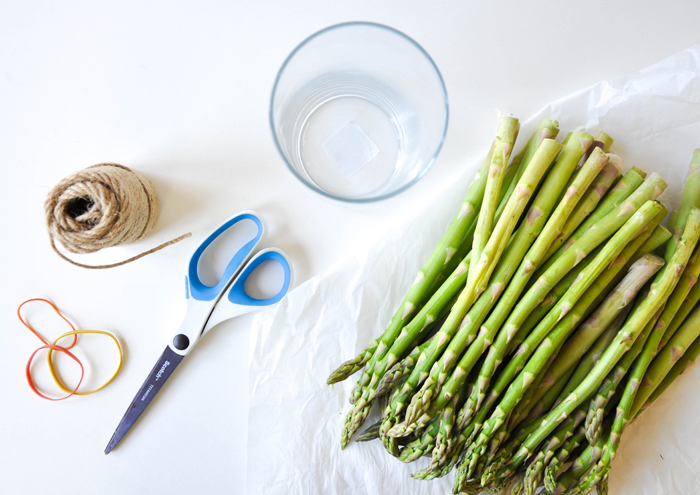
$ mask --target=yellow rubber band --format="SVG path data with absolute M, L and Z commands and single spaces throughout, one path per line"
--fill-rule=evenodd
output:
M 73 330 L 65 333 L 58 337 L 52 344 L 57 346 L 57 342 L 66 337 L 79 334 L 95 334 L 108 336 L 114 341 L 117 347 L 119 355 L 119 362 L 115 373 L 102 385 L 94 390 L 86 392 L 74 392 L 74 395 L 89 395 L 101 390 L 109 384 L 118 374 L 121 368 L 123 361 L 123 356 L 121 347 L 116 337 L 109 332 L 97 330 Z M 54 366 L 52 360 L 53 349 L 49 347 L 47 358 L 50 372 L 53 379 L 59 388 L 65 392 L 70 393 L 74 391 L 68 389 L 62 382 L 59 376 L 54 369 Z

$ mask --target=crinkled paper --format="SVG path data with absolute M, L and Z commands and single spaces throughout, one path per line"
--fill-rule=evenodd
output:
M 450 493 L 454 474 L 429 482 L 413 480 L 409 474 L 427 466 L 427 458 L 405 465 L 388 455 L 379 442 L 353 443 L 341 452 L 339 439 L 349 395 L 357 376 L 329 388 L 325 383 L 330 372 L 381 334 L 421 266 L 437 242 L 461 200 L 476 169 L 476 163 L 428 204 L 421 214 L 391 231 L 366 253 L 358 254 L 296 288 L 276 307 L 256 317 L 251 338 L 249 433 L 247 493 L 271 495 L 345 495 L 350 494 L 421 495 Z M 612 149 L 627 163 L 662 175 L 670 186 L 662 198 L 671 207 L 677 206 L 692 150 L 700 146 L 700 44 L 634 74 L 605 81 L 550 104 L 522 125 L 521 136 L 528 136 L 543 117 L 558 120 L 563 133 L 577 129 L 592 133 L 600 127 L 616 139 Z M 627 429 L 611 473 L 610 493 L 639 495 L 694 494 L 700 490 L 700 368 L 691 368 L 650 408 Z M 378 416 L 375 410 L 365 425 L 371 425 Z

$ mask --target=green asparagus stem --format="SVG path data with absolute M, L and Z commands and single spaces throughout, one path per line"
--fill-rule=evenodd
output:
M 505 355 L 512 355 L 517 349 L 523 341 L 563 296 L 576 279 L 582 270 L 595 258 L 602 248 L 602 245 L 595 249 L 570 271 L 567 273 L 547 295 L 537 308 L 531 312 L 516 333 L 508 343 Z
M 669 345 L 659 352 L 644 375 L 640 386 L 631 409 L 630 417 L 635 417 L 643 405 L 673 367 L 684 355 L 700 334 L 700 307 L 692 313 L 669 342 Z
M 630 348 L 649 320 L 663 305 L 675 288 L 695 246 L 700 235 L 700 210 L 694 209 L 689 216 L 688 222 L 677 248 L 673 256 L 651 288 L 648 295 L 628 320 L 588 376 L 566 400 L 550 411 L 540 427 L 523 444 L 510 463 L 510 469 L 517 469 L 544 438 L 548 435 L 587 397 L 592 393 L 602 380 L 612 369 L 626 351 Z
M 585 425 L 587 441 L 594 445 L 598 440 L 602 432 L 604 418 L 611 404 L 615 401 L 614 397 L 619 393 L 618 388 L 635 360 L 643 348 L 664 307 L 662 307 L 647 323 L 633 345 L 616 364 L 600 384 L 597 392 L 589 404 Z M 640 297 L 634 308 L 635 312 L 645 297 Z
M 378 345 L 378 340 L 376 339 L 370 343 L 366 349 L 361 352 L 358 356 L 341 364 L 336 370 L 332 372 L 327 381 L 328 386 L 344 380 L 356 372 L 362 369 L 375 353 Z
M 604 313 L 610 309 L 601 303 L 606 296 L 611 302 L 615 300 L 614 293 L 625 293 L 622 313 L 625 317 L 629 309 L 628 304 L 648 278 L 661 266 L 657 263 L 644 263 L 647 255 L 657 247 L 657 239 L 649 242 L 648 229 L 652 228 L 663 219 L 663 211 L 648 227 L 646 232 L 640 235 L 625 248 L 612 265 L 613 269 L 605 271 L 596 281 L 577 304 L 582 318 L 589 318 L 565 344 L 565 348 L 556 351 L 550 359 L 553 363 L 547 367 L 545 376 L 533 384 L 538 390 L 529 389 L 532 405 L 526 411 L 530 413 L 526 419 L 532 421 L 548 410 L 559 396 L 582 356 L 606 329 L 614 324 L 619 318 L 615 317 L 611 323 L 609 313 L 605 316 L 599 316 L 600 312 Z M 666 231 L 663 227 L 658 226 L 653 232 Z M 596 314 L 589 315 L 591 309 L 597 307 Z M 641 264 L 635 272 L 631 267 Z M 619 331 L 624 318 L 615 329 Z M 578 383 L 567 391 L 562 400 Z M 585 375 L 585 371 L 581 370 L 581 378 Z M 576 314 L 576 306 L 571 313 Z M 609 294 L 614 286 L 613 295 Z M 635 275 L 642 276 L 638 280 Z M 622 264 L 622 269 L 616 269 Z M 560 380 L 565 375 L 565 381 Z
M 555 236 L 558 230 L 574 208 L 584 189 L 583 184 L 588 183 L 587 172 L 579 175 L 564 199 L 559 205 L 539 236 L 520 265 L 516 274 L 486 322 L 482 326 L 481 332 L 490 341 L 501 326 L 503 321 L 512 307 L 517 301 L 519 295 L 524 288 L 539 260 L 544 253 Z M 444 402 L 449 399 L 452 390 L 458 387 L 462 379 L 465 368 L 472 365 L 475 357 L 470 353 L 473 347 L 479 356 L 483 350 L 473 345 L 458 364 L 452 376 L 439 395 L 433 408 L 439 410 Z M 600 163 L 602 151 L 596 150 L 589 159 L 591 164 Z M 472 396 L 467 403 L 476 404 L 482 399 L 483 395 L 472 393 Z M 499 349 L 500 353 L 504 352 L 509 338 L 514 334 L 507 334 L 505 338 L 499 336 L 502 342 L 502 349 Z M 488 369 L 491 373 L 494 368 L 493 349 L 487 357 L 487 363 L 491 362 Z M 419 419 L 419 424 L 424 424 L 430 416 L 430 412 L 426 412 L 423 417 Z M 487 383 L 481 378 L 477 385 L 479 390 L 484 390 Z M 473 405 L 466 408 L 472 409 Z
M 462 385 L 455 396 L 446 406 L 435 422 L 439 423 L 439 427 L 438 434 L 435 440 L 435 447 L 432 453 L 432 458 L 431 463 L 426 471 L 427 474 L 432 471 L 437 471 L 444 465 L 447 460 L 448 455 L 453 449 L 454 434 L 453 429 L 456 413 L 463 405 L 473 388 L 478 375 L 475 370 L 469 374 L 467 379 Z
M 501 293 L 512 277 L 517 266 L 542 230 L 553 208 L 556 198 L 591 139 L 589 135 L 582 133 L 575 133 L 567 146 L 560 154 L 548 175 L 527 214 L 526 219 L 514 235 L 512 241 L 504 252 L 501 262 L 493 275 L 489 288 L 482 294 L 464 318 L 458 338 L 453 339 L 440 360 L 434 364 L 420 391 L 414 396 L 406 412 L 406 422 L 411 423 L 426 410 L 432 399 L 439 390 L 456 364 L 456 358 L 462 354 L 471 341 L 459 337 L 463 335 L 472 336 L 476 331 L 498 300 Z M 601 151 L 596 159 L 590 161 L 576 187 L 583 189 L 593 180 L 605 163 L 605 156 Z M 472 353 L 468 359 L 473 363 L 488 345 L 489 341 L 488 335 L 479 335 L 468 352 Z M 467 366 L 462 366 L 463 372 L 468 373 L 472 370 Z
M 559 495 L 566 492 L 568 494 L 576 494 L 580 493 L 578 485 L 582 478 L 594 465 L 596 461 L 600 458 L 606 440 L 604 437 L 595 444 L 589 444 L 578 456 L 568 471 L 564 472 L 558 480 L 554 480 L 555 485 L 555 489 L 551 491 L 552 495 Z M 609 434 L 610 427 L 608 424 L 607 429 Z
M 478 219 L 472 247 L 473 259 L 479 260 L 491 234 L 499 197 L 507 164 L 517 136 L 519 128 L 519 121 L 511 117 L 501 117 L 500 119 L 488 174 L 484 198 Z M 470 265 L 468 280 L 477 276 L 477 262 Z
M 566 385 L 556 394 L 553 401 L 547 394 L 542 400 L 543 404 L 541 408 L 534 408 L 528 420 L 532 420 L 538 418 L 549 410 L 552 405 L 556 406 L 574 390 L 591 370 L 607 347 L 612 341 L 628 317 L 631 307 L 627 306 L 599 337 L 574 368 L 570 369 L 571 375 L 566 381 Z
M 499 204 L 494 219 L 494 223 L 497 223 L 501 216 L 507 202 L 539 146 L 546 139 L 555 139 L 559 132 L 558 122 L 547 119 L 543 119 L 536 129 L 528 142 L 521 152 L 514 156 L 506 171 L 499 199 Z
M 548 250 L 544 257 L 545 263 L 539 271 L 545 271 L 566 248 L 575 242 L 583 235 L 596 223 L 607 215 L 636 191 L 645 180 L 644 172 L 636 168 L 631 168 L 617 183 L 602 200 L 591 214 L 579 218 L 576 211 L 571 215 L 571 220 L 564 225 L 561 234 Z M 578 225 L 573 224 L 578 221 Z
M 554 403 L 564 388 L 568 383 L 571 377 L 588 354 L 587 352 L 582 359 L 578 361 L 567 371 L 557 379 L 555 383 L 549 387 L 539 400 L 534 400 L 534 393 L 531 399 L 534 404 L 529 410 L 522 420 L 525 424 L 529 424 L 547 412 Z M 608 329 L 602 335 L 611 334 Z M 626 307 L 621 314 L 623 314 L 627 311 Z M 610 328 L 616 323 L 614 322 L 608 328 Z M 611 335 L 610 341 L 613 339 Z
M 424 322 L 424 328 L 420 331 L 418 339 L 421 343 L 415 346 L 411 353 L 401 361 L 395 363 L 385 374 L 379 382 L 375 394 L 375 398 L 382 397 L 395 388 L 397 383 L 409 375 L 415 366 L 417 360 L 422 352 L 428 349 L 430 345 L 435 338 L 435 333 L 428 338 L 424 338 L 430 333 L 435 332 L 440 329 L 445 322 L 450 309 L 456 301 L 457 297 L 455 294 L 450 302 L 441 309 L 437 321 L 433 322 L 432 321 Z
M 357 438 L 357 442 L 365 442 L 373 440 L 379 438 L 379 427 L 381 423 L 380 420 L 369 427 L 361 434 Z
M 680 281 L 673 294 L 667 303 L 664 312 L 660 318 L 658 325 L 659 329 L 662 334 L 660 339 L 658 349 L 654 352 L 657 352 L 665 347 L 666 343 L 672 338 L 677 328 L 671 329 L 670 325 L 684 302 L 688 297 L 692 289 L 700 276 L 700 248 L 692 256 Z
M 581 273 L 580 277 L 523 344 L 519 353 L 510 362 L 503 373 L 509 373 L 511 369 L 517 370 L 519 361 L 524 362 L 530 355 L 534 347 L 538 346 L 534 355 L 508 388 L 506 394 L 482 428 L 478 438 L 468 450 L 467 457 L 492 437 L 493 431 L 504 422 L 553 351 L 570 333 L 575 327 L 575 323 L 581 315 L 572 310 L 578 306 L 582 314 L 598 295 L 600 291 L 595 289 L 578 305 L 577 302 L 605 269 L 611 270 L 610 265 L 618 256 L 627 244 L 636 237 L 645 226 L 662 211 L 663 206 L 658 203 L 651 201 L 645 204 L 610 240 L 592 263 Z M 619 308 L 609 319 L 610 322 L 623 307 L 625 299 L 623 293 L 615 295 L 606 310 L 610 311 Z
M 483 251 L 479 262 L 482 268 L 478 271 L 476 279 L 470 279 L 452 309 L 445 324 L 438 333 L 433 345 L 423 354 L 402 390 L 402 396 L 391 404 L 392 413 L 385 416 L 386 432 L 393 428 L 397 417 L 408 403 L 414 391 L 425 379 L 431 367 L 442 354 L 450 340 L 458 330 L 459 326 L 478 294 L 477 288 L 479 280 L 487 281 L 505 246 L 505 242 L 510 236 L 531 195 L 560 148 L 560 144 L 551 140 L 544 140 L 515 189 L 514 195 L 510 198 L 502 216 Z M 470 340 L 470 336 L 461 331 L 459 339 Z M 455 387 L 454 394 L 459 387 Z
M 645 234 L 640 235 L 630 244 L 644 243 L 636 252 L 633 259 L 653 251 L 668 240 L 671 234 L 662 227 L 657 226 L 650 238 L 644 241 Z M 484 404 L 468 429 L 478 433 L 493 404 L 504 388 L 509 385 L 510 380 L 499 380 L 494 385 L 485 404 Z M 602 352 L 607 346 L 609 341 L 599 345 L 599 352 L 588 356 L 590 367 L 585 370 L 586 360 L 582 361 L 582 369 L 577 370 L 576 374 L 569 382 L 559 396 L 559 401 L 568 396 L 578 385 L 582 381 L 593 366 Z M 529 418 L 528 426 L 522 429 L 523 436 L 515 439 L 515 446 L 519 445 L 527 436 L 539 426 L 539 422 L 534 420 L 539 415 Z M 580 268 L 585 267 L 592 259 L 585 260 L 564 278 L 560 284 L 565 283 L 565 288 L 569 287 L 578 275 L 571 280 L 567 280 L 571 273 L 575 273 Z M 543 412 L 549 410 L 556 395 L 540 400 L 544 407 Z M 591 255 L 594 259 L 603 247 L 599 247 Z M 459 422 L 460 428 L 465 428 L 467 423 Z M 654 223 L 658 223 L 662 219 L 658 217 L 654 219 Z M 511 451 L 514 446 L 505 450 Z M 625 323 L 623 318 L 620 324 Z M 621 327 L 616 327 L 615 332 Z M 653 227 L 653 222 L 649 227 Z
M 664 317 L 668 318 L 669 309 L 671 305 L 667 303 L 641 353 L 635 362 L 630 373 L 630 378 L 627 383 L 617 408 L 615 420 L 613 424 L 607 446 L 596 468 L 589 476 L 587 480 L 588 485 L 596 484 L 607 477 L 611 462 L 614 458 L 623 431 L 630 418 L 634 417 L 648 396 L 644 394 L 640 396 L 640 385 L 646 376 L 650 364 L 656 352 L 665 328 L 664 323 Z M 679 335 L 679 339 L 673 339 L 671 346 L 659 355 L 661 363 L 648 378 L 651 383 L 655 378 L 659 381 L 671 367 L 670 360 L 680 358 L 687 347 L 700 333 L 700 316 L 688 326 L 684 324 Z M 700 209 L 692 208 L 687 219 L 687 225 L 676 247 L 676 252 L 686 249 L 692 251 L 695 247 L 700 236 Z M 687 267 L 681 264 L 670 267 L 680 273 Z M 670 303 L 681 287 L 679 282 L 669 299 Z M 681 335 L 685 329 L 685 335 Z
M 528 260 L 529 254 L 519 269 L 519 274 L 524 264 L 531 269 L 523 274 L 523 278 L 514 277 L 514 282 L 520 282 L 519 286 L 515 287 L 512 281 L 501 300 L 511 302 L 503 307 L 499 304 L 494 310 L 484 326 L 492 324 L 500 329 L 496 341 L 489 352 L 489 356 L 482 369 L 482 373 L 472 397 L 477 396 L 474 410 L 478 409 L 485 396 L 485 392 L 496 368 L 502 360 L 509 341 L 516 333 L 526 318 L 544 299 L 547 294 L 571 269 L 624 224 L 643 203 L 658 196 L 665 187 L 665 183 L 657 174 L 652 174 L 646 181 L 621 203 L 600 220 L 588 229 L 571 248 L 563 252 L 544 274 L 539 277 L 536 282 L 518 302 L 519 294 L 541 259 L 541 251 Z M 530 250 L 547 249 L 552 241 L 541 235 Z M 504 371 L 498 381 L 510 382 L 513 377 Z M 509 314 L 509 310 L 517 300 L 516 308 Z M 511 293 L 511 286 L 516 288 Z M 546 241 L 540 244 L 540 239 Z
M 696 339 L 675 363 L 667 374 L 663 378 L 659 385 L 655 387 L 653 391 L 647 400 L 636 413 L 635 418 L 653 403 L 686 369 L 694 363 L 700 353 L 700 339 Z
M 547 360 L 535 377 L 531 384 L 526 389 L 522 397 L 509 416 L 505 423 L 507 431 L 513 432 L 518 425 L 522 422 L 529 413 L 535 404 L 532 400 L 534 393 L 543 379 L 549 367 L 561 350 L 563 343 L 561 343 Z
M 689 168 L 682 197 L 681 202 L 677 215 L 673 218 L 673 223 L 669 222 L 669 228 L 674 236 L 667 246 L 667 256 L 670 256 L 675 250 L 675 246 L 682 233 L 687 221 L 690 212 L 693 207 L 700 208 L 700 148 L 694 151 Z
M 381 397 L 393 389 L 400 380 L 412 371 L 420 354 L 426 350 L 430 345 L 433 339 L 431 338 L 413 349 L 409 355 L 401 361 L 396 363 L 392 368 L 388 370 L 379 383 L 375 394 L 375 398 Z
M 583 356 L 600 335 L 613 321 L 617 316 L 633 299 L 650 277 L 658 271 L 663 264 L 663 260 L 651 254 L 646 254 L 633 263 L 631 261 L 634 252 L 638 249 L 634 242 L 629 244 L 623 251 L 615 262 L 625 264 L 619 274 L 625 277 L 619 282 L 608 296 L 566 342 L 564 346 L 548 370 L 532 400 L 538 402 L 550 387 Z M 595 283 L 589 290 L 603 295 L 608 292 L 608 287 L 617 281 L 613 270 L 607 270 Z M 596 307 L 596 300 L 590 305 Z
M 424 424 L 434 413 L 442 408 L 445 401 L 449 399 L 449 395 L 454 387 L 458 386 L 461 380 L 461 375 L 458 370 L 470 369 L 470 364 L 476 357 L 480 355 L 483 349 L 480 343 L 475 343 L 470 348 L 466 355 L 460 361 L 457 371 L 445 387 L 446 393 L 439 397 L 433 409 L 425 413 L 418 424 Z M 599 162 L 601 155 L 599 150 L 599 155 L 593 155 L 590 162 L 582 172 L 575 183 L 570 189 L 570 192 L 583 190 L 585 186 L 581 185 L 591 180 L 587 178 L 591 164 L 598 163 L 597 167 L 602 166 Z M 576 199 L 576 195 L 572 194 L 567 197 L 565 202 L 561 204 L 554 216 L 555 221 L 554 228 L 557 224 L 557 214 L 559 219 L 558 222 L 567 215 Z M 488 332 L 484 334 L 485 339 L 491 340 L 494 332 Z M 460 420 L 460 426 L 464 424 L 464 409 L 459 414 L 463 416 Z M 546 233 L 539 236 L 546 239 Z M 482 327 L 482 333 L 487 324 Z M 550 228 L 550 233 L 554 230 Z M 492 328 L 496 329 L 495 324 Z M 477 351 L 472 354 L 473 350 Z
M 646 338 L 638 340 L 625 358 L 623 358 L 616 368 L 614 378 L 605 379 L 611 383 L 598 394 L 596 401 L 596 407 L 604 407 L 606 399 L 615 392 L 615 387 L 623 377 L 636 355 L 642 352 L 642 356 L 635 364 L 633 375 L 643 375 L 642 369 L 649 365 L 649 361 L 664 347 L 662 341 L 668 334 L 667 322 L 672 320 L 677 310 L 681 306 L 680 302 L 688 296 L 689 289 L 697 278 L 700 262 L 700 248 L 690 259 L 680 281 L 666 303 L 662 312 L 653 326 L 653 331 L 646 328 L 642 335 Z M 589 438 L 594 437 L 596 430 L 596 420 L 600 421 L 601 414 L 599 410 L 592 420 L 587 417 L 587 427 L 590 431 Z M 633 411 L 635 416 L 648 395 L 643 390 L 636 393 L 642 396 L 635 404 Z M 593 412 L 589 410 L 589 417 L 593 416 Z
M 608 153 L 613 142 L 614 142 L 613 138 L 603 131 L 598 129 L 595 134 L 594 139 L 603 143 L 603 151 Z
M 564 466 L 569 457 L 585 438 L 584 430 L 584 426 L 579 426 L 572 435 L 558 450 L 544 470 L 544 487 L 547 492 L 552 492 L 556 490 L 556 478 L 563 472 Z
M 622 165 L 621 160 L 615 159 L 608 162 L 599 175 L 586 192 L 569 218 L 558 233 L 556 238 L 549 250 L 548 254 L 553 254 L 559 246 L 563 244 L 583 221 L 594 211 L 611 186 L 619 177 Z M 636 189 L 644 180 L 635 172 L 630 170 L 630 175 L 627 180 L 635 178 Z
M 675 316 L 665 332 L 664 336 L 668 335 L 673 336 L 680 326 L 700 300 L 700 284 L 695 283 L 692 287 L 688 295 L 679 308 Z M 665 345 L 663 341 L 667 339 L 662 339 L 662 345 Z
M 672 320 L 682 300 L 688 295 L 688 279 L 697 280 L 698 266 L 700 262 L 700 248 L 690 259 L 680 281 L 669 298 L 651 333 L 646 341 L 639 357 L 634 363 L 630 380 L 636 380 L 634 390 L 626 389 L 626 393 L 638 396 L 632 408 L 632 418 L 652 392 L 648 389 L 652 382 L 644 373 L 657 352 L 662 348 L 660 344 L 665 335 L 667 328 L 667 322 Z M 681 356 L 673 353 L 673 349 L 669 352 L 664 352 L 665 357 L 676 356 L 676 360 Z M 647 386 L 642 385 L 641 389 L 637 390 L 639 383 L 643 377 Z M 656 384 L 664 377 L 655 375 Z M 657 368 L 657 373 L 664 368 Z M 685 343 L 690 346 L 691 341 Z M 684 352 L 686 348 L 680 347 Z M 664 370 L 667 372 L 670 366 Z
M 434 447 L 435 443 L 435 439 L 438 433 L 439 427 L 439 423 L 437 421 L 428 426 L 428 427 L 420 438 L 406 445 L 399 455 L 399 460 L 406 463 L 412 462 L 429 453 Z
M 459 264 L 449 278 L 431 298 L 414 319 L 404 329 L 380 361 L 376 352 L 372 359 L 374 363 L 371 369 L 368 363 L 367 368 L 372 370 L 372 377 L 376 372 L 375 368 L 381 368 L 381 373 L 376 374 L 381 377 L 386 369 L 397 363 L 420 335 L 428 329 L 431 323 L 437 320 L 444 309 L 464 285 L 466 281 L 470 258 L 469 254 Z M 341 446 L 346 446 L 352 435 L 362 424 L 369 413 L 379 379 L 372 382 L 373 387 L 368 390 L 364 386 L 357 387 L 357 397 L 351 397 L 352 408 L 346 417 L 346 425 L 341 436 Z
M 392 346 L 387 362 L 390 367 L 403 356 L 411 341 L 403 337 L 414 334 L 418 329 L 424 328 L 435 320 L 437 313 L 443 310 L 445 303 L 463 287 L 471 255 L 469 255 L 456 268 L 448 262 L 444 265 L 453 269 L 445 273 L 451 273 L 447 283 L 441 286 L 410 324 L 403 329 L 396 346 Z M 509 168 L 517 169 L 517 174 L 512 174 L 512 186 L 507 196 L 502 195 L 496 218 L 498 219 L 509 198 L 512 191 L 543 140 L 555 137 L 559 131 L 557 122 L 545 119 L 538 127 L 522 153 L 514 158 L 514 162 Z M 491 161 L 493 146 L 483 166 L 478 173 L 474 183 L 470 188 L 470 192 L 479 187 L 483 198 L 483 189 L 485 184 L 488 166 Z M 362 394 L 362 388 L 369 383 L 369 377 L 373 370 L 373 366 L 368 366 L 368 371 L 364 375 L 351 399 L 351 403 L 355 403 Z M 377 345 L 375 340 L 371 351 L 355 370 L 360 369 L 374 352 Z M 477 222 L 473 222 L 467 236 L 472 235 Z M 461 251 L 465 247 L 461 247 L 454 256 L 466 256 Z M 464 241 L 462 246 L 471 246 L 471 242 Z
M 561 423 L 561 424 L 544 447 L 535 455 L 528 466 L 524 480 L 527 495 L 533 495 L 543 480 L 544 472 L 545 467 L 555 455 L 556 451 L 568 438 L 572 436 L 583 420 L 586 415 L 580 407 L 571 417 Z

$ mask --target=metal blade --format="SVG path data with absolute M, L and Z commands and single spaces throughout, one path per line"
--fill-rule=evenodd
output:
M 109 454 L 116 446 L 131 428 L 146 409 L 184 357 L 171 350 L 170 347 L 167 347 L 153 368 L 145 381 L 128 408 L 116 429 L 105 450 L 105 454 Z

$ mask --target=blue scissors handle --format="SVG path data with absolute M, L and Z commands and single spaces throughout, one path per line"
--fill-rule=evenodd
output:
M 224 223 L 205 239 L 197 249 L 191 258 L 187 269 L 189 297 L 201 301 L 214 301 L 221 295 L 238 271 L 248 260 L 265 233 L 265 227 L 260 217 L 253 212 L 242 212 Z M 227 265 L 219 282 L 213 286 L 208 286 L 201 281 L 198 272 L 198 265 L 201 257 L 210 244 L 225 232 L 239 222 L 245 220 L 252 220 L 257 226 L 256 236 L 238 250 Z
M 292 273 L 291 266 L 285 254 L 280 250 L 274 248 L 270 248 L 260 252 L 249 261 L 233 283 L 228 293 L 227 297 L 230 302 L 237 305 L 258 307 L 272 305 L 280 301 L 286 294 L 289 290 L 292 279 Z M 278 293 L 274 296 L 267 298 L 260 299 L 252 297 L 245 291 L 245 284 L 250 275 L 263 263 L 267 261 L 277 261 L 281 266 L 284 273 L 284 280 L 281 288 Z

